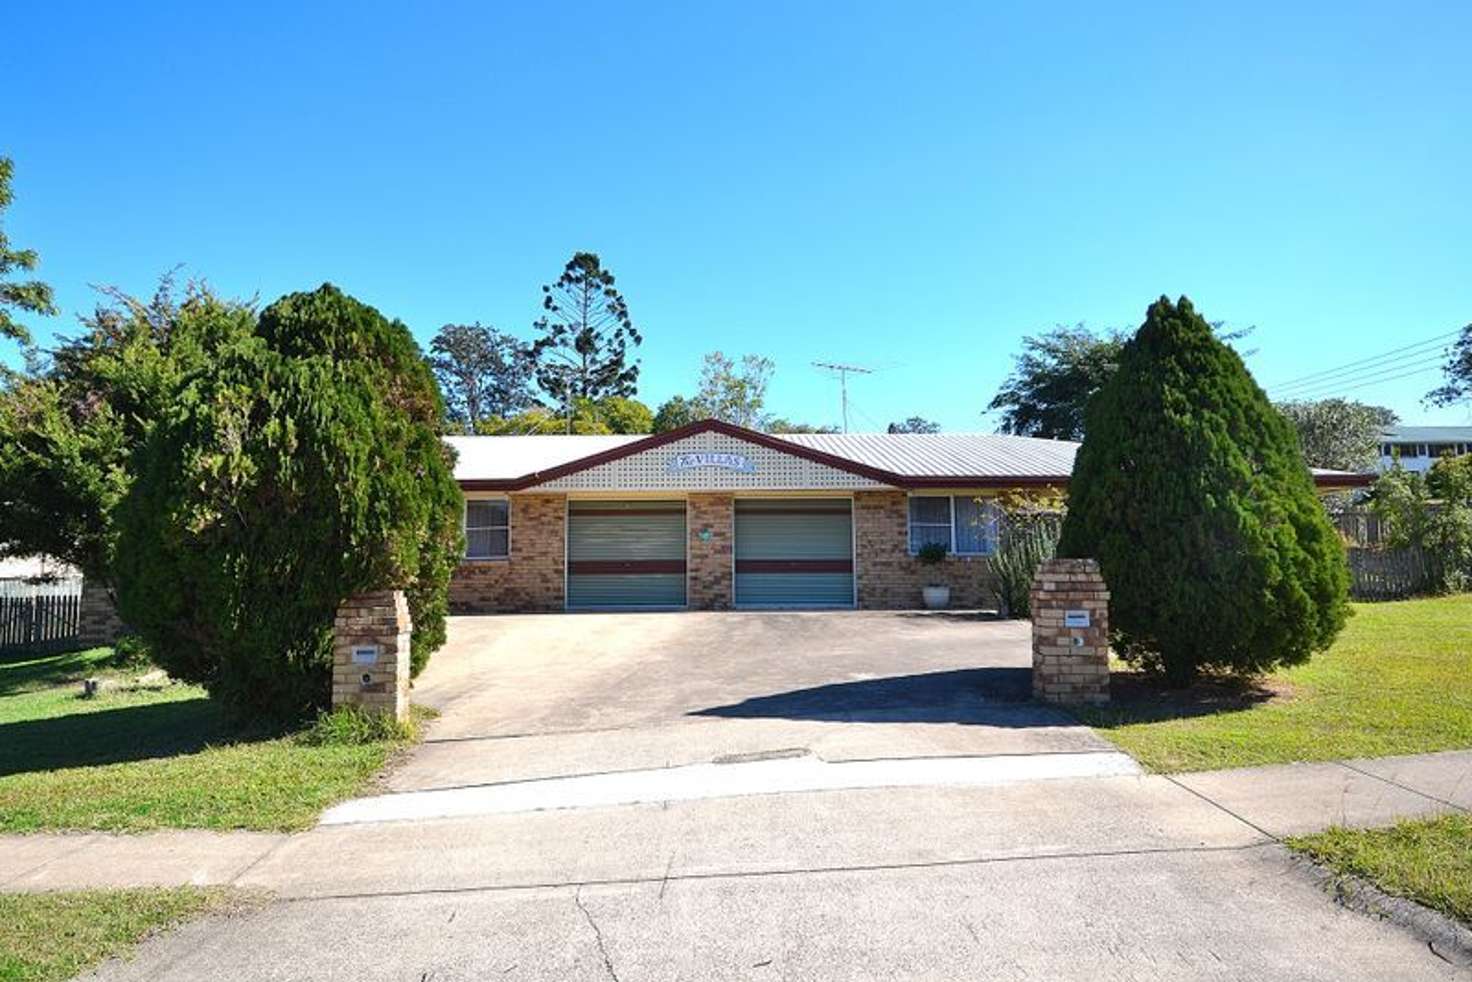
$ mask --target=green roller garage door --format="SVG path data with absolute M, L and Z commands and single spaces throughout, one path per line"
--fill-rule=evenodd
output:
M 683 501 L 594 501 L 574 500 L 569 502 L 567 601 L 568 608 L 674 607 L 686 605 L 685 505 Z
M 847 499 L 737 499 L 735 503 L 735 602 L 741 606 L 851 607 L 854 603 L 851 502 Z

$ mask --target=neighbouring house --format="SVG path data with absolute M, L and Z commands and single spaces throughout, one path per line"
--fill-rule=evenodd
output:
M 32 555 L 0 558 L 0 580 L 9 581 L 41 581 L 68 580 L 81 576 L 74 568 L 63 562 L 48 556 Z
M 950 586 L 953 607 L 989 606 L 988 563 L 998 544 L 998 494 L 1019 489 L 1066 489 L 1078 443 L 1011 436 L 971 434 L 764 434 L 710 419 L 655 436 L 471 436 L 446 438 L 459 454 L 454 474 L 465 494 L 466 555 L 450 582 L 451 608 L 458 613 L 624 609 L 839 608 L 900 609 L 922 607 L 921 588 L 937 579 Z M 1321 490 L 1368 485 L 1371 476 L 1316 471 Z M 940 567 L 921 568 L 916 550 L 929 543 L 943 544 L 950 555 Z
M 1393 426 L 1382 430 L 1379 467 L 1380 472 L 1388 470 L 1398 461 L 1404 470 L 1425 472 L 1442 456 L 1447 454 L 1458 456 L 1472 452 L 1472 426 Z

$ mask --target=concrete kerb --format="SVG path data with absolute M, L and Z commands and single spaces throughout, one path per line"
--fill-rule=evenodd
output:
M 1464 968 L 1472 968 L 1472 930 L 1449 917 L 1409 899 L 1389 894 L 1359 877 L 1340 874 L 1298 854 L 1293 854 L 1293 867 L 1306 879 L 1331 896 L 1341 906 L 1354 912 L 1385 920 L 1398 926 L 1425 943 L 1434 954 L 1451 964 Z

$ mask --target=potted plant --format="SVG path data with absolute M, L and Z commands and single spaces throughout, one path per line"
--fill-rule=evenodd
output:
M 931 579 L 922 589 L 923 600 L 928 609 L 944 609 L 949 605 L 950 595 L 950 586 L 936 581 L 939 571 L 935 570 Z M 947 547 L 940 543 L 930 543 L 920 547 L 916 557 L 923 566 L 934 569 L 944 562 L 948 553 Z

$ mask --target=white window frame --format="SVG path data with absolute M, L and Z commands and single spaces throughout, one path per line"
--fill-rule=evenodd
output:
M 959 552 L 956 547 L 956 518 L 955 499 L 961 496 L 980 499 L 984 507 L 993 506 L 995 502 L 983 495 L 965 495 L 933 493 L 929 494 L 911 494 L 906 497 L 906 543 L 908 555 L 914 556 L 918 554 L 911 531 L 915 524 L 912 519 L 911 500 L 917 498 L 942 498 L 947 501 L 949 521 L 949 540 L 947 544 L 947 555 L 962 557 L 990 557 L 995 555 L 995 538 L 993 539 L 994 547 L 991 552 L 981 551 Z M 922 527 L 938 527 L 940 523 L 917 523 Z
M 913 522 L 912 500 L 918 498 L 942 498 L 946 500 L 948 505 L 948 519 L 947 524 L 948 530 L 947 555 L 954 555 L 955 537 L 954 526 L 955 520 L 953 499 L 951 495 L 945 494 L 910 494 L 906 500 L 906 547 L 909 555 L 916 556 L 919 550 L 915 548 L 912 530 L 918 524 Z M 938 527 L 938 523 L 917 523 L 922 527 Z
M 509 560 L 511 553 L 511 503 L 508 496 L 489 495 L 485 496 L 466 497 L 462 509 L 462 534 L 465 539 L 465 553 L 462 559 L 467 562 L 504 562 Z M 472 556 L 469 552 L 470 545 L 468 519 L 468 508 L 471 501 L 482 502 L 503 502 L 506 506 L 506 525 L 477 526 L 476 531 L 494 531 L 504 528 L 506 532 L 506 553 L 501 555 Z

